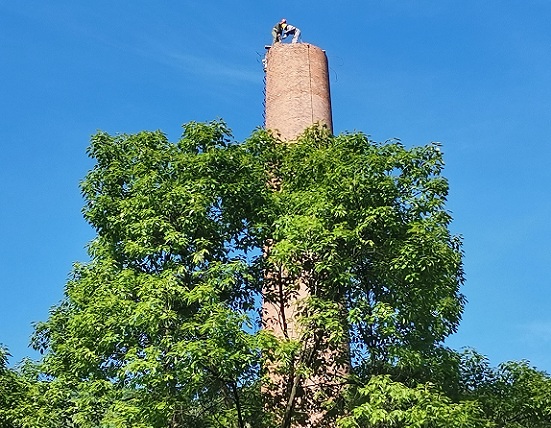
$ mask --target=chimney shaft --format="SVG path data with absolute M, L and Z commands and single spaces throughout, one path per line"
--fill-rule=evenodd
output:
M 271 130 L 278 134 L 282 140 L 293 140 L 308 127 L 316 123 L 323 123 L 332 131 L 332 120 L 328 68 L 326 53 L 318 47 L 305 43 L 288 44 L 280 43 L 275 43 L 269 50 L 266 56 L 266 128 Z
M 346 343 L 341 350 L 327 350 L 324 343 L 317 343 L 310 331 L 303 331 L 298 321 L 301 304 L 309 295 L 307 271 L 299 278 L 291 278 L 283 268 L 266 272 L 263 294 L 262 323 L 264 327 L 283 340 L 299 340 L 302 344 L 301 355 L 310 355 L 308 364 L 319 367 L 310 375 L 306 376 L 297 373 L 285 375 L 278 372 L 277 367 L 269 365 L 265 367 L 271 382 L 263 390 L 266 407 L 283 417 L 284 425 L 294 428 L 314 428 L 331 426 L 324 404 L 325 400 L 336 400 L 342 389 L 342 380 L 349 372 L 348 363 L 341 363 L 348 350 Z M 317 123 L 327 126 L 332 133 L 332 119 L 327 59 L 324 51 L 317 47 L 306 43 L 289 44 L 275 43 L 266 54 L 266 97 L 265 126 L 283 141 L 294 141 L 307 128 Z M 281 183 L 275 176 L 271 184 L 276 192 Z M 271 246 L 267 244 L 264 250 L 268 254 Z M 297 356 L 297 363 L 302 357 Z

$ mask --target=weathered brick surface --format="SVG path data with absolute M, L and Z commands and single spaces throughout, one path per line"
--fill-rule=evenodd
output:
M 332 119 L 327 56 L 319 47 L 305 43 L 288 44 L 277 43 L 268 50 L 266 58 L 266 128 L 276 132 L 283 141 L 293 140 L 307 128 L 315 123 L 323 123 L 332 130 Z M 265 293 L 264 306 L 264 326 L 282 337 L 297 338 L 299 334 L 295 321 L 297 302 L 309 296 L 304 284 L 295 286 L 290 296 L 283 293 L 274 298 L 279 293 Z M 272 299 L 265 295 L 272 294 Z
M 313 45 L 306 43 L 287 44 L 277 43 L 269 49 L 266 58 L 266 128 L 275 131 L 284 140 L 292 140 L 310 126 L 315 123 L 320 122 L 332 129 L 332 120 L 327 57 L 324 51 Z
M 346 343 L 338 349 L 328 349 L 324 336 L 314 331 L 306 331 L 297 321 L 303 302 L 308 299 L 312 272 L 304 272 L 298 277 L 291 278 L 284 270 L 274 267 L 266 273 L 262 313 L 263 327 L 271 331 L 280 339 L 297 340 L 303 344 L 302 349 L 294 360 L 313 369 L 312 375 L 306 376 L 290 373 L 278 373 L 277 364 L 265 366 L 271 381 L 263 387 L 265 405 L 282 416 L 291 405 L 293 412 L 292 428 L 327 428 L 334 426 L 323 405 L 325 401 L 336 401 L 341 393 L 343 380 L 350 370 L 346 358 L 348 351 Z M 308 127 L 316 123 L 325 124 L 332 132 L 332 119 L 327 58 L 324 51 L 317 47 L 306 43 L 289 44 L 277 43 L 269 49 L 266 58 L 266 128 L 271 130 L 284 141 L 292 141 Z M 280 183 L 275 178 L 272 185 L 276 191 Z M 266 243 L 264 250 L 267 255 L 270 250 L 270 243 Z M 296 389 L 296 397 L 292 391 Z

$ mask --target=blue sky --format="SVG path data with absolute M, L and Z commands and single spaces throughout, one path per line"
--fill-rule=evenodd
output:
M 442 141 L 451 189 L 448 207 L 455 218 L 451 229 L 464 237 L 467 306 L 459 332 L 448 341 L 452 347 L 472 346 L 496 363 L 512 359 L 525 359 L 551 373 L 551 233 L 550 164 L 551 108 L 551 4 L 548 0 L 500 1 L 449 0 L 235 1 L 193 0 L 165 2 L 137 0 L 130 2 L 100 0 L 89 2 L 69 0 L 9 2 L 0 0 L 0 205 L 0 339 L 13 353 L 12 363 L 34 353 L 27 348 L 33 322 L 47 318 L 49 308 L 60 300 L 73 262 L 87 259 L 85 247 L 94 235 L 81 216 L 82 201 L 77 185 L 92 165 L 85 152 L 91 134 L 100 129 L 114 134 L 161 129 L 174 141 L 180 137 L 182 123 L 224 118 L 240 141 L 262 124 L 263 73 L 260 60 L 274 23 L 283 17 L 302 30 L 303 40 L 326 49 L 329 60 L 335 132 L 361 130 L 377 141 L 398 137 L 408 146 Z

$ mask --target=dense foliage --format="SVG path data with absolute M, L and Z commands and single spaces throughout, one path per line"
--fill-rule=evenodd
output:
M 443 340 L 457 329 L 465 300 L 459 290 L 463 280 L 460 240 L 447 230 L 451 219 L 444 206 L 449 185 L 441 175 L 444 160 L 437 144 L 407 149 L 398 141 L 375 143 L 361 133 L 332 136 L 324 128 L 312 127 L 297 141 L 286 145 L 261 130 L 242 143 L 233 142 L 223 122 L 188 123 L 180 140 L 173 144 L 160 132 L 143 132 L 133 135 L 95 134 L 88 153 L 97 163 L 82 183 L 86 219 L 98 233 L 89 247 L 90 262 L 75 265 L 63 302 L 52 310 L 49 320 L 38 325 L 33 345 L 45 354 L 41 366 L 9 371 L 0 358 L 0 418 L 15 427 L 150 428 L 173 427 L 299 427 L 310 402 L 325 412 L 318 426 L 363 427 L 551 427 L 551 386 L 549 377 L 523 363 L 508 363 L 494 370 L 474 351 L 460 354 L 443 347 Z M 298 280 L 307 285 L 310 294 L 300 315 L 304 333 L 298 340 L 278 338 L 260 328 L 259 303 L 269 272 L 285 271 L 289 293 Z M 339 397 L 318 395 L 311 401 L 293 398 L 300 393 L 305 396 L 304 380 L 323 377 L 327 349 L 341 350 L 333 363 L 351 367 L 340 379 Z M 263 386 L 270 385 L 266 367 L 278 367 L 286 396 L 282 408 L 263 406 Z M 6 392 L 6 382 L 18 386 Z

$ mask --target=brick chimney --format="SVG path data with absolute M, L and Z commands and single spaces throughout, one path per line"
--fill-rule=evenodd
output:
M 284 142 L 292 142 L 307 128 L 317 123 L 327 126 L 332 133 L 332 118 L 327 58 L 325 52 L 318 47 L 305 43 L 288 44 L 276 43 L 268 49 L 264 64 L 266 74 L 265 127 Z M 315 353 L 319 369 L 308 378 L 299 378 L 276 373 L 275 367 L 265 367 L 271 380 L 271 385 L 263 388 L 266 405 L 283 417 L 282 427 L 305 428 L 314 428 L 331 426 L 319 397 L 336 398 L 342 389 L 342 381 L 349 371 L 349 363 L 335 365 L 339 356 L 347 355 L 348 344 L 344 344 L 342 352 L 317 349 Z M 297 315 L 301 302 L 309 296 L 307 272 L 299 279 L 291 279 L 283 269 L 275 269 L 265 273 L 265 287 L 263 293 L 262 322 L 264 328 L 271 331 L 282 340 L 297 340 L 302 343 L 305 352 L 313 341 L 310 332 L 303 332 L 297 322 Z M 276 191 L 280 184 L 275 176 L 273 186 Z M 270 246 L 268 242 L 264 251 L 269 254 Z M 292 409 L 293 419 L 288 418 Z
M 275 132 L 283 140 L 293 140 L 308 127 L 316 123 L 323 123 L 332 131 L 332 118 L 327 58 L 325 52 L 318 47 L 307 43 L 297 43 L 293 44 L 275 43 L 268 51 L 266 57 L 266 96 L 265 127 Z

